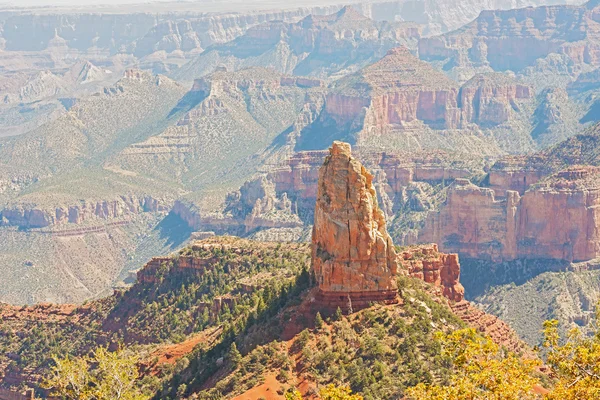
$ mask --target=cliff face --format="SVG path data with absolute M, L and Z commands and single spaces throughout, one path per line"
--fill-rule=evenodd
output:
M 15 51 L 39 51 L 48 48 L 59 37 L 65 46 L 72 49 L 85 50 L 93 47 L 113 53 L 123 50 L 128 50 L 140 57 L 159 51 L 171 52 L 176 50 L 189 51 L 200 50 L 216 43 L 225 43 L 241 35 L 250 27 L 272 20 L 293 20 L 313 13 L 322 14 L 337 11 L 340 6 L 329 7 L 307 7 L 284 11 L 269 11 L 241 14 L 232 13 L 210 14 L 194 12 L 182 12 L 114 13 L 79 13 L 67 12 L 61 16 L 57 14 L 41 15 L 22 13 L 6 13 L 0 23 L 3 27 L 2 34 L 6 50 Z M 25 25 L 32 29 L 24 29 Z
M 130 196 L 121 196 L 115 200 L 91 201 L 83 200 L 77 204 L 58 207 L 54 209 L 49 209 L 38 206 L 22 204 L 6 207 L 0 211 L 0 226 L 17 226 L 23 228 L 41 228 L 54 225 L 70 224 L 80 224 L 88 221 L 107 220 L 145 212 L 154 212 L 167 213 L 171 206 L 171 201 L 164 199 L 159 199 L 149 196 L 139 197 L 132 195 Z
M 476 76 L 466 83 L 461 87 L 460 100 L 464 120 L 484 125 L 498 125 L 509 120 L 519 101 L 530 99 L 534 97 L 533 89 L 527 85 L 519 83 L 502 74 L 481 74 Z
M 518 71 L 534 64 L 537 59 L 544 58 L 552 52 L 565 55 L 576 64 L 587 64 L 596 66 L 600 65 L 600 48 L 597 41 L 600 36 L 600 23 L 597 17 L 599 8 L 591 2 L 586 5 L 578 6 L 549 6 L 509 10 L 483 11 L 475 21 L 456 31 L 440 36 L 422 39 L 419 44 L 419 56 L 426 60 L 450 59 L 451 65 L 465 67 L 490 67 L 497 71 L 508 70 Z
M 375 190 L 372 184 L 373 177 L 351 154 L 350 145 L 335 141 L 319 173 L 319 183 L 312 240 L 313 246 L 313 266 L 319 287 L 319 296 L 323 302 L 334 307 L 340 303 L 344 306 L 351 302 L 352 307 L 364 306 L 373 301 L 395 302 L 397 295 L 395 276 L 398 272 L 397 257 L 391 238 L 387 232 L 383 213 L 378 206 Z
M 200 12 L 193 6 L 179 4 L 174 7 L 156 4 L 127 12 L 122 8 L 104 7 L 100 10 L 86 11 L 84 7 L 74 11 L 67 8 L 58 8 L 50 11 L 43 9 L 32 10 L 4 11 L 0 21 L 3 43 L 6 50 L 17 51 L 30 51 L 46 49 L 58 40 L 69 48 L 81 50 L 93 48 L 113 54 L 124 49 L 133 50 L 141 56 L 157 51 L 189 50 L 205 48 L 213 44 L 227 42 L 241 35 L 250 27 L 269 21 L 287 21 L 302 18 L 310 14 L 323 15 L 336 12 L 343 6 L 333 0 L 319 6 L 307 5 L 300 1 L 293 9 L 255 11 L 260 5 L 238 9 L 233 13 L 229 4 L 214 3 Z M 428 32 L 440 33 L 457 28 L 473 20 L 482 9 L 499 9 L 511 7 L 512 3 L 501 0 L 463 1 L 448 0 L 425 4 L 415 7 L 404 7 L 401 1 L 393 2 L 385 0 L 356 5 L 360 12 L 376 20 L 411 20 L 428 25 Z M 528 0 L 520 3 L 524 5 L 537 5 L 546 3 L 541 0 Z
M 600 256 L 600 239 L 597 233 L 599 218 L 597 211 L 600 173 L 596 167 L 572 167 L 548 177 L 530 188 L 521 197 L 517 191 L 506 190 L 504 197 L 496 197 L 493 190 L 476 186 L 465 180 L 457 180 L 448 191 L 447 199 L 439 211 L 430 215 L 423 230 L 419 233 L 419 240 L 426 242 L 433 241 L 439 243 L 442 250 L 457 252 L 476 258 L 489 258 L 496 261 L 523 258 L 550 258 L 571 261 L 589 260 Z
M 483 165 L 477 160 L 472 160 L 467 156 L 454 157 L 443 151 L 419 152 L 414 153 L 396 152 L 370 152 L 357 149 L 355 155 L 368 166 L 375 176 L 374 180 L 380 205 L 387 218 L 391 218 L 405 202 L 410 201 L 409 187 L 415 184 L 425 183 L 438 184 L 444 182 L 450 182 L 457 178 L 464 178 L 481 169 Z M 302 213 L 313 209 L 317 194 L 319 169 L 327 155 L 327 151 L 305 151 L 296 153 L 277 167 L 270 170 L 267 176 L 274 184 L 277 193 L 287 193 L 288 197 L 294 200 L 298 211 Z
M 418 121 L 444 127 L 455 127 L 459 122 L 457 103 L 458 85 L 430 66 L 414 57 L 407 48 L 401 47 L 389 51 L 383 59 L 356 74 L 337 82 L 334 91 L 327 96 L 326 111 L 338 124 L 344 125 L 355 120 L 366 106 L 365 125 L 374 130 L 380 132 L 392 124 L 403 125 Z

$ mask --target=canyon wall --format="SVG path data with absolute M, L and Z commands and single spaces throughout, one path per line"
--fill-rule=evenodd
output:
M 235 233 L 240 234 L 259 229 L 283 227 L 292 227 L 296 228 L 312 224 L 315 203 L 317 196 L 319 170 L 329 151 L 301 151 L 293 154 L 279 164 L 269 168 L 265 174 L 249 182 L 243 186 L 263 187 L 259 191 L 233 192 L 225 201 L 225 210 L 221 212 L 206 211 L 192 201 L 180 200 L 175 201 L 173 211 L 195 230 Z M 391 218 L 404 203 L 413 201 L 408 188 L 414 184 L 422 183 L 433 184 L 448 183 L 457 178 L 467 177 L 477 172 L 483 172 L 481 160 L 464 156 L 459 158 L 442 151 L 408 153 L 402 152 L 382 152 L 370 151 L 356 147 L 354 151 L 355 156 L 364 163 L 373 174 L 380 207 L 384 211 L 386 218 Z M 254 207 L 259 199 L 260 207 Z
M 600 172 L 596 167 L 579 167 L 575 166 L 554 174 L 532 186 L 521 196 L 517 191 L 506 190 L 503 197 L 498 197 L 494 190 L 473 185 L 467 180 L 457 179 L 448 191 L 446 200 L 439 211 L 431 213 L 419 235 L 418 241 L 439 243 L 442 251 L 458 252 L 469 257 L 505 261 L 520 258 L 557 259 L 571 261 L 584 261 L 600 256 L 599 216 L 597 211 L 599 202 Z
M 469 176 L 483 167 L 481 163 L 470 159 L 466 156 L 459 159 L 443 151 L 433 151 L 408 153 L 400 151 L 384 152 L 368 151 L 357 146 L 354 152 L 356 157 L 364 163 L 375 176 L 374 184 L 377 186 L 380 202 L 383 194 L 392 200 L 404 194 L 408 185 L 417 182 L 429 182 L 433 183 L 450 182 L 457 178 L 463 178 Z M 288 196 L 308 204 L 316 199 L 317 193 L 318 171 L 328 153 L 327 151 L 304 151 L 295 153 L 281 165 L 272 168 L 266 177 L 274 183 L 277 193 L 288 193 Z M 391 210 L 385 210 L 385 204 L 380 204 L 389 218 Z
M 403 269 L 407 271 L 410 276 L 424 281 L 433 285 L 433 287 L 440 289 L 440 295 L 454 302 L 459 302 L 464 300 L 464 289 L 460 282 L 460 266 L 459 259 L 457 254 L 447 254 L 439 252 L 437 244 L 414 246 L 402 249 L 399 253 L 399 262 Z
M 351 129 L 357 131 L 359 140 L 393 132 L 395 136 L 414 131 L 425 131 L 427 127 L 436 130 L 446 130 L 465 129 L 464 134 L 473 134 L 468 128 L 475 126 L 491 128 L 511 122 L 521 111 L 521 105 L 535 101 L 535 92 L 529 85 L 521 83 L 505 74 L 495 73 L 479 74 L 461 86 L 427 63 L 418 59 L 407 48 L 399 47 L 389 51 L 383 59 L 346 78 L 340 80 L 326 97 L 325 112 L 321 118 L 334 120 L 339 129 Z
M 343 5 L 334 1 L 329 1 L 320 6 L 306 6 L 300 2 L 295 7 L 279 10 L 250 11 L 246 8 L 234 14 L 226 4 L 215 3 L 209 9 L 198 12 L 196 7 L 180 4 L 166 8 L 158 4 L 129 12 L 105 6 L 101 12 L 60 8 L 53 12 L 43 8 L 35 10 L 4 10 L 0 22 L 3 48 L 10 51 L 38 51 L 46 49 L 59 39 L 63 45 L 71 49 L 84 50 L 93 49 L 98 53 L 107 52 L 113 54 L 119 52 L 130 51 L 141 57 L 157 51 L 184 51 L 201 50 L 213 44 L 227 42 L 243 34 L 248 28 L 268 21 L 295 20 L 311 14 L 320 15 L 330 14 L 339 10 Z M 413 21 L 428 25 L 428 32 L 440 33 L 457 28 L 474 19 L 483 9 L 503 9 L 513 7 L 513 2 L 496 0 L 457 2 L 453 0 L 414 3 L 406 0 L 389 1 L 385 0 L 354 5 L 358 11 L 375 20 L 398 21 Z M 539 5 L 547 2 L 543 0 L 530 0 L 520 3 L 524 5 Z

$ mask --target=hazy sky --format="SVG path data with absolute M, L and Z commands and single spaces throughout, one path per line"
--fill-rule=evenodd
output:
M 314 6 L 330 4 L 355 3 L 362 0 L 0 0 L 0 7 L 8 8 L 35 7 L 43 7 L 52 6 L 81 11 L 88 11 L 92 9 L 96 12 L 147 12 L 180 11 L 221 12 L 244 12 L 256 10 L 275 9 L 285 9 L 306 6 Z M 142 3 L 155 3 L 152 8 Z

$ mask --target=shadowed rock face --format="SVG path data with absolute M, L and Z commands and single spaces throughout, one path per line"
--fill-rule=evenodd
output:
M 313 266 L 319 287 L 319 299 L 331 307 L 344 306 L 351 302 L 353 308 L 364 306 L 373 301 L 395 302 L 397 294 L 397 288 L 395 277 L 398 271 L 397 257 L 392 240 L 387 231 L 383 212 L 379 208 L 374 187 L 372 183 L 373 176 L 356 160 L 352 157 L 350 144 L 335 141 L 319 173 L 319 182 L 312 241 L 313 245 Z

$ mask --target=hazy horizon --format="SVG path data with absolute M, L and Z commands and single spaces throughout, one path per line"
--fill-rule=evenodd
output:
M 284 0 L 163 0 L 0 0 L 0 6 L 4 9 L 25 9 L 32 8 L 42 10 L 51 10 L 55 8 L 67 11 L 85 11 L 118 13 L 137 12 L 174 12 L 183 11 L 206 12 L 248 12 L 266 10 L 289 9 L 310 6 L 323 6 L 335 4 L 350 4 L 360 2 L 362 0 L 297 0 L 292 2 Z

